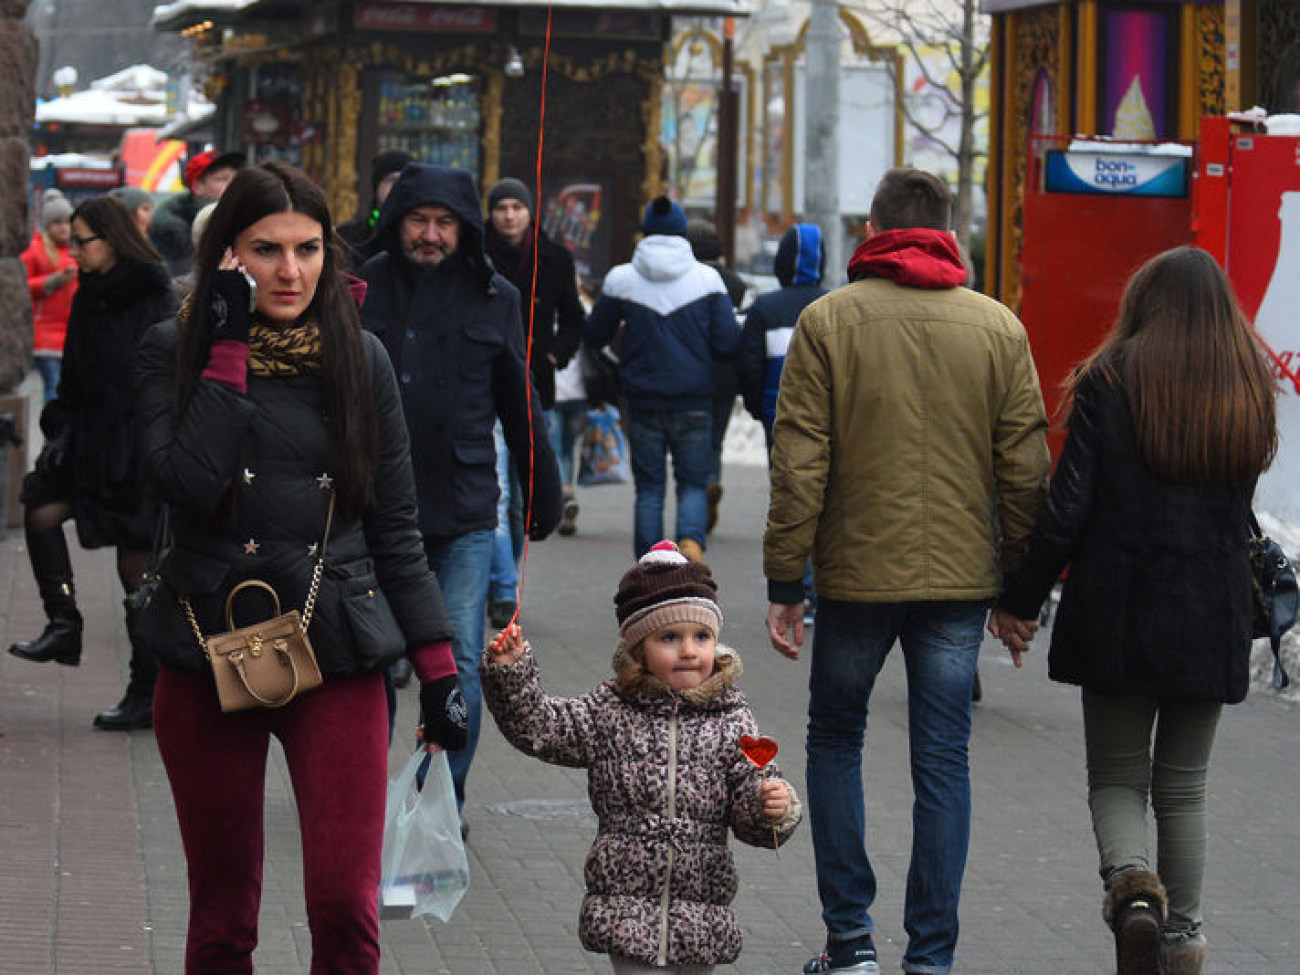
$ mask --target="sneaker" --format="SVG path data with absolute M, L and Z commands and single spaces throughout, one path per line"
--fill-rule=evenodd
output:
M 576 518 L 579 512 L 579 505 L 572 496 L 566 496 L 564 501 L 562 518 L 557 528 L 558 534 L 562 536 L 573 536 L 576 532 Z
M 809 960 L 802 970 L 803 975 L 830 975 L 830 973 L 844 973 L 844 975 L 879 975 L 876 950 L 871 935 L 840 943 L 828 942 L 825 952 Z

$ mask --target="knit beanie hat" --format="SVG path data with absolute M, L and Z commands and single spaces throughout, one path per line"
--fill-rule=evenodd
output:
M 41 219 L 42 227 L 46 229 L 53 223 L 62 220 L 68 220 L 73 212 L 73 207 L 60 190 L 52 188 L 45 191 L 42 198 Z
M 666 196 L 659 196 L 646 207 L 642 224 L 642 232 L 647 235 L 685 235 L 687 227 L 687 218 L 681 207 Z
M 624 574 L 614 598 L 621 639 L 626 646 L 634 647 L 648 636 L 669 625 L 683 622 L 696 623 L 706 627 L 716 636 L 721 632 L 723 617 L 716 600 L 717 586 L 707 565 L 688 560 L 671 541 L 661 541 L 651 548 L 638 563 Z
M 140 207 L 154 202 L 153 196 L 142 188 L 134 186 L 120 186 L 109 191 L 108 195 L 121 201 L 133 214 Z
M 526 185 L 519 179 L 512 177 L 508 177 L 498 181 L 491 189 L 488 196 L 488 211 L 492 211 L 501 200 L 510 199 L 519 201 L 532 214 L 533 208 L 531 195 Z
M 372 190 L 372 194 L 377 193 L 379 184 L 386 177 L 394 173 L 400 173 L 407 164 L 414 161 L 413 155 L 400 149 L 388 149 L 379 153 L 372 159 L 370 178 Z

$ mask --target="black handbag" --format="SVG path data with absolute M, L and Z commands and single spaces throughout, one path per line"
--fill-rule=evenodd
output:
M 1272 682 L 1278 690 L 1289 685 L 1289 678 L 1280 661 L 1280 644 L 1282 635 L 1292 627 L 1300 610 L 1300 594 L 1295 569 L 1278 543 L 1264 535 L 1252 511 L 1250 518 L 1251 536 L 1249 542 L 1254 607 L 1253 638 L 1269 638 L 1274 658 Z

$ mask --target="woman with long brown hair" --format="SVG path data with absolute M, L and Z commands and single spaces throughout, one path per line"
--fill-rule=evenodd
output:
M 1207 948 L 1200 917 L 1206 841 L 1206 776 L 1221 707 L 1246 696 L 1252 628 L 1251 571 L 1247 555 L 1255 481 L 1276 453 L 1275 382 L 1223 272 L 1207 252 L 1184 246 L 1156 256 L 1132 276 L 1112 332 L 1067 383 L 1068 436 L 1021 567 L 1007 581 L 989 628 L 1010 647 L 1017 665 L 1042 603 L 1064 567 L 1070 567 L 1052 630 L 1049 676 L 1082 688 L 1090 808 L 1106 892 L 1102 910 L 1114 933 L 1120 975 L 1189 975 L 1200 971 Z M 1154 809 L 1157 839 L 1155 860 L 1147 848 L 1147 801 Z
M 23 486 L 24 524 L 28 552 L 48 620 L 40 637 L 10 646 L 10 653 L 27 660 L 78 666 L 82 651 L 82 618 L 75 599 L 72 567 L 62 524 L 73 517 L 80 543 L 84 548 L 115 547 L 119 579 L 128 597 L 128 628 L 131 632 L 130 595 L 142 582 L 159 511 L 143 489 L 136 462 L 132 400 L 133 365 L 137 347 L 147 328 L 173 314 L 176 306 L 167 270 L 121 201 L 105 196 L 86 200 L 71 213 L 70 252 L 78 267 L 78 287 L 72 301 L 57 393 L 41 412 L 41 428 L 47 441 Z M 95 716 L 95 727 L 106 730 L 149 728 L 156 666 L 133 642 L 129 683 L 120 704 Z
M 270 163 L 241 170 L 221 197 L 196 248 L 194 289 L 177 319 L 160 324 L 145 337 L 138 362 L 139 451 L 148 480 L 171 511 L 172 545 L 160 569 L 161 586 L 141 618 L 141 634 L 162 663 L 154 704 L 155 733 L 174 799 L 188 866 L 191 905 L 185 968 L 190 974 L 250 973 L 257 932 L 262 869 L 265 768 L 271 736 L 280 739 L 292 781 L 302 834 L 304 887 L 315 972 L 377 973 L 379 964 L 378 892 L 387 770 L 388 720 L 382 671 L 405 654 L 422 682 L 425 742 L 449 749 L 464 747 L 467 721 L 451 649 L 452 629 L 419 534 L 409 444 L 394 373 L 379 341 L 360 329 L 358 310 L 337 261 L 331 219 L 321 190 L 293 166 Z M 226 600 L 235 587 L 252 579 L 271 585 L 286 610 L 315 602 L 307 632 L 325 683 L 279 707 L 223 712 L 201 638 L 226 629 Z

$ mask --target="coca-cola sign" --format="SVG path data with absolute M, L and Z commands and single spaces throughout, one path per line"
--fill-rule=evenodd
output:
M 354 26 L 361 30 L 482 33 L 494 32 L 496 28 L 496 9 L 473 6 L 455 6 L 414 3 L 393 3 L 375 2 L 358 4 L 355 8 Z

